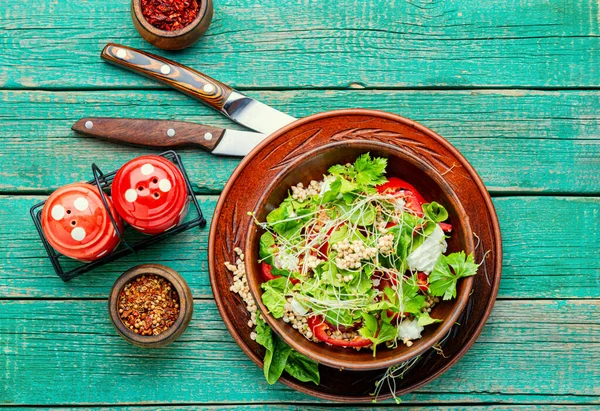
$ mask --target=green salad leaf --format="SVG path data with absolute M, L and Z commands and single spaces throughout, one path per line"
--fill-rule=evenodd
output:
M 285 366 L 285 371 L 293 377 L 303 382 L 312 382 L 316 385 L 320 385 L 320 374 L 318 368 L 318 363 L 310 359 L 294 350 L 292 350 L 289 355 L 287 362 Z
M 430 203 L 422 205 L 422 209 L 425 216 L 430 220 L 436 223 L 444 222 L 448 217 L 448 212 L 443 206 L 436 202 L 432 202 Z
M 426 326 L 435 323 L 441 322 L 443 320 L 432 318 L 428 312 L 424 311 L 425 312 L 419 313 L 418 318 L 417 324 L 420 326 Z
M 358 184 L 362 186 L 374 186 L 385 183 L 387 180 L 383 175 L 387 166 L 387 159 L 378 157 L 371 159 L 369 152 L 358 157 L 354 164 L 354 168 L 356 172 L 356 177 L 355 179 Z
M 265 292 L 262 295 L 263 304 L 268 308 L 270 313 L 276 318 L 280 318 L 283 317 L 285 311 L 284 307 L 286 302 L 285 294 L 284 294 L 288 281 L 287 277 L 279 277 L 279 278 L 271 280 L 262 284 L 261 286 Z
M 259 315 L 257 318 L 257 323 L 255 331 L 257 335 L 256 341 L 266 349 L 263 369 L 266 380 L 270 384 L 274 384 L 280 377 L 284 369 L 292 349 L 278 337 L 273 335 L 272 330 L 266 324 Z
M 438 260 L 433 271 L 429 277 L 430 284 L 429 289 L 430 294 L 436 296 L 442 296 L 445 301 L 456 297 L 456 289 L 457 281 L 461 278 L 476 275 L 479 265 L 474 262 L 474 258 L 472 254 L 466 256 L 464 251 L 453 253 L 447 256 L 442 255 Z
M 360 335 L 372 341 L 373 345 L 373 356 L 376 357 L 376 348 L 378 344 L 396 339 L 398 333 L 397 328 L 386 322 L 379 323 L 376 317 L 370 314 L 363 313 L 363 327 L 358 330 Z
M 273 334 L 271 328 L 264 322 L 259 314 L 257 317 L 257 322 L 255 330 L 256 334 L 256 342 L 264 347 L 266 351 L 265 353 L 263 370 L 266 379 L 269 384 L 274 384 L 280 377 L 284 370 L 293 377 L 303 382 L 313 381 L 318 386 L 320 382 L 320 376 L 317 363 L 309 359 L 303 355 L 295 351 L 289 346 L 279 337 Z
M 268 264 L 273 265 L 273 256 L 277 249 L 275 243 L 275 239 L 271 233 L 267 231 L 262 235 L 260 239 L 259 252 L 260 259 Z
M 342 178 L 340 192 L 343 193 L 350 193 L 359 190 L 368 192 L 372 192 L 374 187 L 387 181 L 384 175 L 387 164 L 387 158 L 371 158 L 370 153 L 365 153 L 357 158 L 354 164 L 342 165 L 335 165 L 329 168 L 329 173 Z

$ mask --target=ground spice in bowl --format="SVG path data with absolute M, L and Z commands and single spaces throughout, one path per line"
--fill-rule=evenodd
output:
M 145 336 L 158 335 L 169 329 L 177 321 L 180 311 L 180 301 L 178 293 L 169 281 L 157 275 L 142 275 L 135 278 L 125 285 L 119 294 L 118 311 L 120 319 L 127 328 L 136 334 Z
M 153 26 L 161 30 L 168 31 L 174 31 L 183 29 L 195 20 L 198 15 L 199 9 L 199 5 L 197 0 L 141 0 L 141 8 L 144 18 Z

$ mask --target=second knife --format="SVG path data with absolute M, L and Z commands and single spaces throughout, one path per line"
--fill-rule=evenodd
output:
M 255 132 L 224 129 L 195 123 L 178 121 L 141 119 L 95 117 L 81 119 L 72 126 L 72 130 L 81 134 L 113 142 L 139 146 L 166 148 L 197 147 L 217 155 L 236 156 L 244 156 L 265 138 L 265 134 Z

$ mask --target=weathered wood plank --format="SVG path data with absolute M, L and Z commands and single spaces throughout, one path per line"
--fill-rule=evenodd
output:
M 478 86 L 561 87 L 599 87 L 599 6 L 595 0 L 469 1 L 406 1 L 390 0 L 366 3 L 353 0 L 327 0 L 316 2 L 287 2 L 283 8 L 280 1 L 226 0 L 215 2 L 215 18 L 211 28 L 202 41 L 188 51 L 168 54 L 239 88 L 322 87 L 469 87 Z M 141 39 L 131 23 L 128 2 L 118 0 L 73 2 L 46 0 L 36 2 L 36 8 L 20 0 L 7 0 L 0 12 L 0 27 L 4 34 L 0 39 L 0 86 L 13 88 L 63 87 L 136 87 L 153 85 L 150 81 L 108 66 L 100 60 L 99 53 L 104 44 L 113 41 L 148 50 L 156 51 Z
M 543 92 L 503 90 L 481 92 L 439 91 L 311 91 L 253 92 L 263 101 L 299 117 L 329 109 L 349 107 L 366 107 L 391 111 L 422 122 L 448 139 L 470 160 L 492 192 L 600 193 L 600 92 Z M 191 99 L 174 92 L 156 91 L 106 92 L 43 92 L 5 91 L 0 94 L 0 136 L 4 145 L 0 155 L 0 191 L 45 191 L 69 182 L 88 179 L 90 175 L 90 164 L 95 161 L 105 170 L 116 168 L 132 157 L 150 151 L 114 145 L 88 138 L 74 137 L 69 127 L 81 117 L 94 116 L 174 118 L 231 127 L 227 120 Z M 196 151 L 182 151 L 185 163 L 198 192 L 219 192 L 238 163 L 237 159 L 218 157 Z
M 500 221 L 504 245 L 504 264 L 500 292 L 500 298 L 594 298 L 600 295 L 600 256 L 596 251 L 600 233 L 600 198 L 573 197 L 569 198 L 539 197 L 503 197 L 494 199 Z M 182 273 L 189 283 L 196 298 L 211 298 L 208 274 L 207 251 L 207 229 L 189 231 L 141 252 L 97 269 L 68 283 L 63 283 L 54 273 L 28 214 L 28 208 L 42 199 L 41 197 L 17 196 L 0 196 L 0 236 L 3 240 L 0 244 L 0 298 L 105 298 L 116 278 L 127 269 L 137 264 L 154 262 L 166 264 Z M 200 204 L 210 222 L 217 196 L 199 196 Z
M 180 411 L 206 411 L 245 410 L 252 411 L 256 410 L 267 411 L 292 411 L 315 410 L 323 410 L 323 405 L 316 405 L 304 404 L 300 405 L 282 404 L 273 405 L 271 404 L 255 404 L 251 405 L 239 404 L 233 405 L 214 405 L 206 406 L 202 405 L 188 406 L 183 406 L 169 405 L 169 410 Z M 588 406 L 576 405 L 550 405 L 546 404 L 540 405 L 465 405 L 457 406 L 436 404 L 435 409 L 439 411 L 480 411 L 478 410 L 493 411 L 531 410 L 538 411 L 582 411 Z M 77 410 L 100 411 L 120 410 L 121 411 L 143 411 L 155 408 L 149 408 L 155 406 L 112 406 L 108 407 L 77 407 L 73 408 L 67 407 L 55 407 L 51 408 L 41 407 L 35 407 L 39 411 L 73 411 Z M 327 406 L 327 411 L 336 411 L 347 410 L 350 406 L 353 411 L 384 410 L 397 410 L 398 406 L 387 404 L 383 404 L 375 403 L 368 406 L 361 405 L 331 406 Z M 413 411 L 432 410 L 431 406 L 416 406 L 409 404 L 404 401 L 402 409 L 406 411 Z M 28 410 L 31 408 L 9 407 L 3 407 L 12 411 L 23 411 Z
M 212 301 L 199 299 L 195 305 L 194 319 L 181 340 L 166 348 L 158 350 L 146 350 L 132 346 L 116 335 L 108 320 L 105 301 L 0 301 L 0 332 L 3 344 L 2 366 L 0 370 L 0 399 L 3 404 L 123 404 L 145 403 L 245 403 L 278 401 L 311 402 L 315 400 L 278 384 L 268 388 L 259 368 L 250 362 L 229 336 Z M 447 373 L 422 389 L 427 402 L 442 401 L 446 392 L 465 402 L 477 402 L 477 393 L 536 395 L 539 403 L 558 401 L 565 404 L 578 403 L 578 396 L 596 397 L 595 404 L 600 402 L 600 377 L 597 372 L 600 362 L 600 300 L 582 300 L 578 301 L 499 301 L 480 339 L 460 362 Z M 416 393 L 403 398 L 410 403 L 421 402 L 421 394 Z

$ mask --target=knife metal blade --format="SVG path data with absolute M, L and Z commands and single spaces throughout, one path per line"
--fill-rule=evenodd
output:
M 158 81 L 201 101 L 236 122 L 251 129 L 268 135 L 297 119 L 257 101 L 200 72 L 165 58 L 122 45 L 114 44 L 108 44 L 101 53 L 101 57 L 110 63 Z
M 217 155 L 232 156 L 245 156 L 249 152 L 265 138 L 266 134 L 249 131 L 232 130 L 219 128 L 196 123 L 178 121 L 141 119 L 91 117 L 93 118 L 82 118 L 72 126 L 72 130 L 85 135 L 117 143 L 139 146 L 165 148 L 197 147 Z

